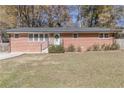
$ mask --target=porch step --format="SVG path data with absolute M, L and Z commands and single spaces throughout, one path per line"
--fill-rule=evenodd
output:
M 48 53 L 48 48 L 47 48 L 43 50 L 42 49 L 42 53 Z

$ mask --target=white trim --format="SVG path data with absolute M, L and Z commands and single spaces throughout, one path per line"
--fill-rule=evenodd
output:
M 32 34 L 34 38 L 34 35 L 33 33 L 28 33 L 28 41 L 30 42 L 34 42 L 34 39 L 33 37 L 31 41 L 29 38 L 29 34 Z
M 76 39 L 79 38 L 79 33 L 72 33 L 73 40 L 74 39 Z M 75 34 L 77 34 L 77 37 L 75 38 L 74 35 Z
M 40 33 L 38 34 L 39 36 L 38 40 L 39 39 L 38 41 L 41 42 L 43 42 L 44 37 L 43 33 Z M 40 35 L 42 34 L 43 36 L 41 41 L 40 39 Z
M 49 34 L 47 33 L 28 33 L 28 41 L 30 42 L 44 42 L 45 40 L 45 34 L 47 34 L 48 35 L 48 39 L 49 41 Z M 38 39 L 39 40 L 35 41 L 34 34 L 38 34 Z M 33 34 L 33 39 L 31 41 L 29 38 L 29 34 Z M 43 36 L 43 40 L 41 41 L 40 38 L 40 34 L 44 35 Z
M 56 34 L 59 34 L 59 38 L 60 37 L 60 33 L 54 33 L 54 38 Z
M 47 34 L 48 36 L 48 42 L 49 40 L 49 34 L 48 33 L 45 33 L 43 35 L 43 41 L 47 41 L 45 39 L 45 35 Z
M 110 39 L 110 37 L 109 33 L 98 33 L 98 39 Z M 103 37 L 100 38 L 100 34 L 103 34 Z M 108 34 L 108 38 L 105 37 L 105 34 Z
M 60 43 L 59 45 L 61 45 L 61 34 L 59 33 L 54 33 L 54 41 L 53 39 L 54 45 L 58 45 L 56 44 L 55 43 L 55 35 L 59 35 Z
M 33 36 L 34 40 L 34 42 L 39 42 L 39 39 L 38 38 L 40 37 L 36 38 Z M 36 35 L 34 32 L 34 36 L 35 35 L 39 36 L 37 32 Z M 35 40 L 36 39 L 38 40 Z
M 18 39 L 20 36 L 20 34 L 18 33 L 14 33 L 14 38 L 16 38 L 15 35 L 18 34 Z

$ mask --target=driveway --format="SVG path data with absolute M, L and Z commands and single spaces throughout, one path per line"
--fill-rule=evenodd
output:
M 24 53 L 0 53 L 0 60 L 1 60 L 14 57 L 22 55 Z

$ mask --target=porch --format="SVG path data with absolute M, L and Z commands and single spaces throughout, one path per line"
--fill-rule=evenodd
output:
M 44 37 L 47 36 L 46 34 L 43 34 L 43 42 L 41 44 L 41 52 L 44 53 L 48 53 L 48 47 L 52 45 L 62 45 L 63 47 L 63 40 L 60 36 L 60 34 L 54 34 L 54 36 L 50 37 L 50 33 L 49 35 L 48 33 L 48 37 Z

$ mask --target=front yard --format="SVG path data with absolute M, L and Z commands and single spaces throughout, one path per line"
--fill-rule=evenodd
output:
M 124 87 L 124 51 L 112 51 L 110 52 L 96 52 L 76 53 L 54 54 L 30 54 L 26 55 L 26 54 L 19 57 L 14 58 L 0 61 L 0 87 Z

